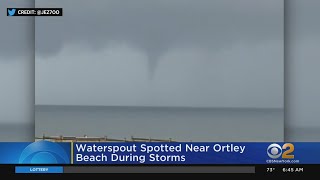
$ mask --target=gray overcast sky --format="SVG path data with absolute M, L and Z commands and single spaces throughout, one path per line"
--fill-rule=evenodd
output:
M 36 104 L 104 105 L 173 106 L 216 107 L 283 107 L 283 1 L 279 0 L 138 0 L 131 1 L 127 0 L 76 0 L 58 0 L 54 1 L 44 0 L 36 0 L 36 7 L 64 7 L 64 17 L 56 17 L 36 18 Z
M 289 34 L 290 42 L 286 45 L 290 45 L 287 56 L 290 62 L 287 62 L 287 67 L 290 72 L 289 85 L 287 89 L 288 97 L 288 116 L 287 124 L 293 126 L 319 126 L 319 104 L 320 100 L 319 91 L 320 87 L 315 78 L 319 77 L 320 57 L 320 24 L 318 20 L 320 13 L 318 9 L 320 6 L 320 1 L 316 0 L 290 0 L 287 8 L 289 11 L 290 19 L 287 24 L 290 29 Z M 0 16 L 0 22 L 7 25 L 0 27 L 0 81 L 1 85 L 0 92 L 0 123 L 12 123 L 21 122 L 33 124 L 32 113 L 33 115 L 33 109 L 32 105 L 33 101 L 32 90 L 33 56 L 32 38 L 33 30 L 32 18 L 28 17 L 8 17 L 2 13 Z M 62 53 L 62 44 L 71 46 L 71 49 L 76 49 L 71 45 L 81 41 L 84 47 L 88 47 L 88 50 L 101 50 L 103 55 L 103 47 L 104 37 L 108 40 L 113 38 L 102 36 L 99 37 L 101 43 L 94 43 L 84 36 L 75 38 L 73 34 L 76 35 L 75 31 L 71 34 L 63 28 L 56 28 L 56 35 L 52 32 L 44 37 L 44 43 L 50 37 L 54 37 L 55 43 L 49 42 L 56 45 L 52 47 L 47 44 L 42 44 L 42 48 L 49 47 L 53 50 L 56 47 L 55 51 L 50 51 L 48 49 L 38 50 L 39 60 L 52 59 L 59 56 L 58 49 Z M 43 89 L 42 98 L 37 98 L 39 103 L 57 103 L 52 100 L 57 97 L 61 103 L 73 103 L 68 98 L 68 102 L 61 101 L 65 96 L 60 97 L 58 93 L 62 95 L 66 95 L 68 89 L 62 89 L 56 88 L 51 94 L 49 89 L 60 83 L 51 84 L 48 88 L 43 87 L 48 84 L 42 83 L 41 88 L 39 83 L 37 84 L 38 94 Z M 66 8 L 72 6 L 80 8 L 85 2 L 77 0 L 77 4 L 63 5 L 66 13 L 71 15 L 60 18 L 43 18 L 42 21 L 48 21 L 45 26 L 52 26 L 59 23 L 68 26 L 66 19 L 80 15 L 76 14 L 72 15 L 72 8 Z M 33 1 L 25 0 L 8 1 L 1 0 L 0 3 L 1 10 L 5 13 L 7 7 L 33 7 Z M 272 11 L 271 9 L 265 10 L 262 8 L 251 18 L 263 19 L 262 23 L 266 23 L 265 18 L 276 16 L 276 13 L 273 12 L 265 16 L 261 14 Z M 87 26 L 89 22 L 81 24 L 76 21 L 77 19 L 73 18 L 74 22 L 72 25 L 74 29 L 82 25 L 88 28 L 76 31 L 84 34 L 90 26 Z M 62 1 L 49 2 L 43 0 L 41 6 L 46 7 L 50 5 L 61 7 Z M 51 80 L 58 74 L 52 69 L 51 78 L 49 73 L 40 81 L 38 76 L 38 82 L 45 82 L 46 79 Z M 270 30 L 256 31 L 264 34 L 261 38 L 269 39 Z M 101 7 L 93 4 L 85 4 L 92 9 Z M 247 27 L 239 27 L 237 28 L 228 28 L 228 30 L 236 32 L 238 28 L 249 28 Z M 279 3 L 265 0 L 261 6 L 266 6 L 265 3 Z M 270 77 L 278 78 L 274 70 Z M 50 95 L 55 97 L 47 100 L 43 97 Z M 269 97 L 273 97 L 270 91 L 265 90 Z M 51 68 L 44 64 L 41 68 L 45 69 Z M 261 87 L 268 89 L 268 85 L 265 84 Z M 67 36 L 70 38 L 67 42 L 64 41 Z M 99 29 L 95 29 L 95 34 L 98 34 Z M 234 7 L 240 7 L 239 3 Z M 81 102 L 87 102 L 84 98 Z M 66 69 L 63 73 L 68 74 Z M 103 19 L 105 15 L 98 18 Z M 80 74 L 75 72 L 74 76 Z M 141 50 L 142 54 L 147 53 Z M 99 14 L 101 10 L 95 12 Z M 90 15 L 86 17 L 92 17 L 93 14 Z M 135 44 L 135 48 L 140 47 Z M 59 67 L 59 63 L 54 67 Z M 73 80 L 70 76 L 69 81 Z M 270 28 L 276 28 L 275 25 Z M 88 57 L 91 54 L 86 53 Z M 248 5 L 250 8 L 253 4 Z M 85 18 L 83 14 L 81 18 Z M 100 30 L 104 30 L 101 26 Z M 271 98 L 273 102 L 275 98 Z
M 34 2 L 29 0 L 22 0 L 8 1 L 0 0 L 0 23 L 1 21 L 0 30 L 0 120 L 1 132 L 5 131 L 9 128 L 2 128 L 9 123 L 13 124 L 18 123 L 22 125 L 28 124 L 32 125 L 34 121 L 33 115 L 34 107 L 33 109 L 34 99 L 34 79 L 34 22 L 33 17 L 7 17 L 6 12 L 8 7 L 34 7 Z M 12 133 L 12 137 L 8 137 L 0 133 L 4 139 L 14 139 L 14 133 Z M 28 135 L 28 133 L 23 132 L 21 136 L 24 136 Z M 25 130 L 20 129 L 20 133 Z M 19 139 L 26 140 L 25 137 Z
M 319 22 L 320 13 L 319 9 L 320 5 L 320 1 L 316 0 L 307 0 L 303 1 L 297 0 L 293 0 L 287 2 L 287 10 L 286 27 L 288 28 L 286 32 L 287 39 L 286 44 L 287 60 L 286 64 L 287 72 L 287 78 L 285 79 L 287 84 L 286 93 L 287 99 L 286 104 L 287 118 L 286 122 L 287 127 L 295 127 L 320 128 L 320 116 L 319 112 L 320 106 L 320 79 L 319 81 L 320 73 L 320 20 Z M 319 141 L 319 134 L 308 136 L 308 132 L 305 132 L 306 137 L 310 137 L 308 141 L 312 140 Z M 303 132 L 300 132 L 302 137 L 304 136 Z M 288 135 L 290 136 L 290 131 Z

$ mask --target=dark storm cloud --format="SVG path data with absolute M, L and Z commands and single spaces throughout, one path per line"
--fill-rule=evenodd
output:
M 0 8 L 1 12 L 0 19 L 1 24 L 0 29 L 0 60 L 10 60 L 9 57 L 24 56 L 29 53 L 34 51 L 34 28 L 33 17 L 7 17 L 6 14 L 7 8 L 28 7 L 34 7 L 34 0 L 14 0 L 16 1 L 0 0 Z
M 43 0 L 35 2 L 37 7 L 60 7 L 64 8 L 64 17 L 36 18 L 36 50 L 38 55 L 47 56 L 54 55 L 60 51 L 66 43 L 84 43 L 89 44 L 92 50 L 98 50 L 104 47 L 111 42 L 122 43 L 126 43 L 138 48 L 145 52 L 148 58 L 148 69 L 152 75 L 162 55 L 169 49 L 173 47 L 183 47 L 187 46 L 207 48 L 210 51 L 216 51 L 235 42 L 243 41 L 255 43 L 265 40 L 277 40 L 282 39 L 282 33 L 280 33 L 283 22 L 283 1 L 275 0 L 180 0 L 94 0 L 90 1 L 86 0 L 63 0 L 51 1 Z

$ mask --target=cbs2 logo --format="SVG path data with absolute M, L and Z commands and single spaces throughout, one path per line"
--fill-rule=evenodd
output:
M 267 151 L 268 156 L 273 159 L 279 158 L 281 155 L 281 158 L 286 159 L 293 159 L 294 157 L 294 155 L 292 154 L 294 151 L 294 145 L 291 143 L 286 143 L 281 146 L 279 144 L 273 143 L 268 146 Z

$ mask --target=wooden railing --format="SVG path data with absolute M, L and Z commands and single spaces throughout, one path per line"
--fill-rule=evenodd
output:
M 102 137 L 90 137 L 86 136 L 86 135 L 82 137 L 70 136 L 48 136 L 44 135 L 41 137 L 36 137 L 35 139 L 36 141 L 43 140 L 51 141 L 56 142 L 174 142 L 171 138 L 167 139 L 163 139 L 145 138 L 135 137 L 131 136 L 128 140 L 127 138 L 121 139 L 117 139 L 106 137 L 108 136 Z

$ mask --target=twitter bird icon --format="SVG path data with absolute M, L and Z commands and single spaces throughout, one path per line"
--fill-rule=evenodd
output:
M 9 16 L 13 16 L 15 14 L 16 10 L 17 9 L 10 9 L 12 10 L 8 9 L 8 14 Z

